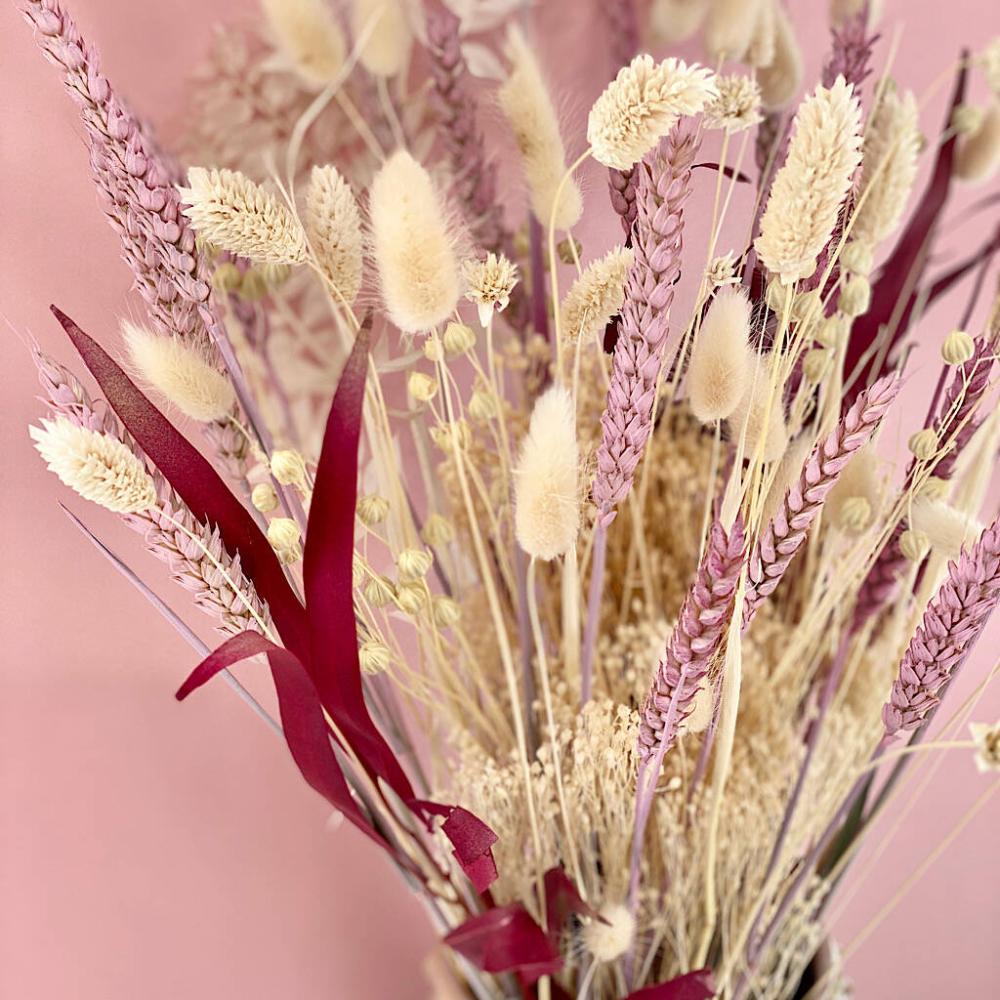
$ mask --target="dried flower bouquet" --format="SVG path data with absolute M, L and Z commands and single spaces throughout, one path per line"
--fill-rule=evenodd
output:
M 121 365 L 60 308 L 52 307 L 97 388 L 35 349 L 47 415 L 30 431 L 40 454 L 67 487 L 124 518 L 228 638 L 212 651 L 77 517 L 77 523 L 197 649 L 201 660 L 177 693 L 182 699 L 220 673 L 283 739 L 304 779 L 381 850 L 423 899 L 445 942 L 432 967 L 436 997 L 757 998 L 840 997 L 845 973 L 824 933 L 823 915 L 874 819 L 893 801 L 916 754 L 949 745 L 974 747 L 982 770 L 1000 768 L 999 730 L 981 723 L 956 740 L 975 703 L 955 706 L 934 742 L 927 731 L 1000 597 L 1000 527 L 979 525 L 1000 436 L 994 393 L 1000 295 L 982 329 L 966 330 L 1000 240 L 995 236 L 946 274 L 932 274 L 931 254 L 953 184 L 988 177 L 1000 162 L 1000 47 L 960 56 L 945 129 L 924 148 L 915 96 L 874 71 L 879 41 L 867 2 L 833 2 L 831 47 L 821 80 L 800 99 L 803 59 L 781 0 L 671 0 L 607 2 L 607 44 L 618 71 L 589 112 L 585 137 L 565 131 L 521 2 L 264 0 L 258 27 L 223 31 L 196 83 L 182 171 L 117 94 L 60 0 L 16 0 L 81 112 L 95 184 L 146 307 L 145 325 L 124 323 Z M 906 417 L 909 455 L 894 477 L 877 438 L 900 387 L 913 326 L 931 301 L 975 272 L 968 312 L 941 341 L 941 377 L 924 421 Z M 707 259 L 683 247 L 689 196 L 700 184 L 715 190 Z M 275 720 L 229 671 L 251 657 L 271 671 L 280 716 Z M 573 234 L 585 213 L 619 217 L 621 245 L 590 255 Z M 638 52 L 700 32 L 714 70 Z M 608 169 L 608 191 L 582 193 L 577 170 L 589 158 Z M 527 195 L 523 220 L 500 198 L 500 184 Z M 992 90 L 986 108 L 968 103 L 974 73 Z M 915 192 L 920 156 L 933 160 L 927 187 Z M 679 281 L 692 285 L 693 307 L 674 305 Z M 493 103 L 506 123 L 487 130 L 482 108 Z M 195 422 L 206 438 L 198 448 L 177 429 Z M 497 156 L 509 131 L 517 162 Z

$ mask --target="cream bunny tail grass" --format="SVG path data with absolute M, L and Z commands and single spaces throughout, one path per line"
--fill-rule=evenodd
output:
M 773 356 L 752 354 L 748 388 L 728 418 L 731 435 L 737 439 L 741 434 L 745 436 L 745 453 L 748 458 L 754 456 L 759 449 L 762 462 L 774 462 L 780 460 L 788 445 L 788 433 L 783 406 L 783 385 L 772 386 L 772 381 L 777 377 L 778 369 Z
M 407 65 L 413 40 L 406 4 L 401 0 L 351 0 L 351 22 L 354 39 L 360 39 L 367 30 L 368 36 L 359 54 L 359 60 L 368 71 L 377 76 L 390 77 L 399 74 Z
M 955 167 L 955 174 L 964 181 L 975 182 L 988 180 L 1000 165 L 1000 97 L 995 97 L 986 111 L 975 131 L 961 139 L 956 152 Z
M 562 331 L 568 338 L 589 341 L 605 329 L 607 323 L 620 309 L 624 300 L 626 277 L 635 255 L 631 249 L 615 247 L 603 257 L 591 262 L 574 282 L 562 303 Z
M 688 40 L 699 30 L 709 9 L 709 0 L 654 0 L 649 14 L 651 31 L 656 39 L 672 44 L 678 44 Z
M 701 423 L 710 423 L 727 418 L 734 412 L 749 389 L 754 366 L 754 354 L 749 344 L 751 306 L 745 292 L 731 287 L 723 287 L 716 295 L 695 338 L 688 369 L 687 388 L 692 411 Z
M 30 426 L 29 431 L 39 453 L 59 479 L 82 497 L 118 514 L 145 512 L 158 502 L 153 480 L 138 457 L 121 441 L 114 436 L 81 426 L 59 414 L 53 420 L 41 419 L 41 428 Z
M 763 106 L 769 111 L 786 107 L 793 99 L 801 86 L 804 70 L 802 53 L 790 19 L 782 4 L 775 0 L 771 0 L 774 22 L 773 56 L 769 64 L 758 68 L 757 79 L 761 89 Z
M 850 189 L 854 173 L 861 161 L 860 106 L 851 86 L 841 76 L 830 89 L 820 86 L 799 108 L 785 162 L 775 178 L 761 223 L 761 233 L 754 245 L 763 264 L 786 285 L 813 274 L 817 258 L 833 233 L 841 203 Z
M 455 308 L 461 291 L 460 265 L 452 236 L 447 227 L 445 208 L 427 171 L 407 152 L 399 150 L 386 160 L 372 181 L 369 206 L 374 256 L 378 269 L 383 299 L 392 321 L 402 330 L 410 333 L 425 332 L 449 317 Z
M 346 45 L 342 31 L 331 6 L 326 0 L 261 0 L 261 5 L 280 48 L 291 66 L 309 83 L 315 86 L 322 86 L 332 81 L 343 68 L 346 56 Z
M 193 166 L 188 172 L 188 187 L 179 187 L 179 192 L 186 205 L 184 212 L 200 236 L 220 248 L 258 263 L 295 264 L 305 260 L 305 240 L 301 225 L 293 213 L 275 196 L 238 171 L 207 169 Z
M 306 200 L 305 225 L 310 247 L 323 273 L 343 298 L 346 305 L 352 305 L 360 290 L 363 266 L 363 243 L 361 214 L 350 186 L 332 165 L 313 166 Z
M 549 561 L 566 553 L 576 541 L 580 520 L 578 480 L 579 457 L 572 400 L 568 392 L 560 386 L 551 386 L 535 403 L 515 474 L 514 489 L 515 531 L 518 543 L 531 557 Z
M 174 336 L 162 336 L 126 321 L 122 325 L 122 332 L 131 360 L 144 380 L 152 386 L 185 415 L 197 421 L 208 422 L 225 419 L 235 405 L 236 399 L 232 382 L 209 361 L 204 350 L 190 341 Z
M 714 61 L 741 60 L 746 53 L 751 43 L 760 13 L 760 9 L 767 0 L 714 0 L 707 18 L 705 30 L 705 44 Z
M 648 55 L 638 55 L 629 66 L 623 67 L 594 104 L 589 114 L 587 136 L 594 158 L 606 166 L 625 171 L 642 159 L 671 128 L 680 116 L 698 114 L 717 93 L 712 70 L 671 58 L 657 63 Z
M 560 133 L 558 117 L 537 58 L 520 30 L 512 25 L 508 32 L 505 52 L 512 65 L 509 74 L 497 93 L 498 101 L 515 137 L 529 190 L 532 211 L 539 223 L 547 229 L 555 206 L 555 226 L 559 229 L 569 229 L 579 221 L 583 210 L 582 193 L 572 177 L 564 184 L 556 207 L 556 194 L 567 167 L 565 147 Z

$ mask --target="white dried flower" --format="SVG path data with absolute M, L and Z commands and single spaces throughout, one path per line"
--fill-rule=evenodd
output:
M 193 166 L 188 172 L 188 187 L 178 189 L 182 199 L 187 205 L 184 211 L 200 237 L 225 250 L 259 263 L 292 264 L 305 260 L 305 236 L 300 223 L 293 213 L 272 194 L 238 171 L 207 169 Z
M 712 423 L 730 417 L 747 393 L 754 368 L 754 353 L 749 344 L 751 304 L 743 290 L 728 286 L 718 290 L 694 340 L 688 371 L 687 386 L 691 409 L 697 419 L 703 423 Z
M 780 459 L 788 446 L 788 433 L 784 415 L 781 385 L 772 386 L 775 366 L 770 355 L 755 355 L 748 390 L 729 419 L 733 437 L 745 434 L 745 455 L 752 458 L 760 447 L 762 461 L 773 462 Z
M 716 77 L 718 91 L 715 97 L 706 105 L 704 122 L 708 128 L 721 129 L 729 133 L 740 132 L 757 124 L 763 119 L 760 111 L 761 97 L 759 85 L 752 78 L 742 75 L 726 75 Z
M 911 92 L 900 94 L 892 86 L 886 86 L 874 113 L 865 130 L 863 153 L 863 170 L 858 197 L 858 207 L 851 222 L 851 240 L 873 248 L 895 229 L 904 210 L 916 178 L 921 141 L 917 101 Z
M 591 262 L 576 279 L 566 295 L 561 306 L 561 329 L 564 336 L 574 341 L 582 337 L 587 342 L 603 331 L 610 318 L 618 312 L 624 302 L 626 277 L 634 259 L 634 251 L 629 248 L 615 247 L 604 256 Z
M 407 14 L 406 5 L 400 0 L 352 0 L 351 11 L 352 30 L 354 38 L 359 39 L 367 35 L 359 54 L 359 60 L 368 71 L 377 76 L 390 77 L 397 75 L 406 67 L 412 45 L 413 35 Z
M 305 224 L 310 247 L 320 268 L 348 305 L 354 303 L 361 286 L 363 267 L 363 244 L 361 216 L 357 203 L 349 185 L 332 165 L 313 167 L 306 199 Z
M 975 760 L 977 770 L 983 773 L 1000 770 L 1000 722 L 991 725 L 983 723 L 972 723 L 969 727 L 972 738 L 976 745 L 977 750 Z
M 399 150 L 386 160 L 372 182 L 369 201 L 374 255 L 379 273 L 383 300 L 393 323 L 405 332 L 425 332 L 449 317 L 455 309 L 460 293 L 460 270 L 453 240 L 445 221 L 445 211 L 427 171 L 407 152 Z
M 508 31 L 506 53 L 511 64 L 510 73 L 498 91 L 497 98 L 515 136 L 529 190 L 532 211 L 539 223 L 547 229 L 555 207 L 555 228 L 568 230 L 580 220 L 583 206 L 582 195 L 576 181 L 570 177 L 563 186 L 556 206 L 556 194 L 567 167 L 565 148 L 559 128 L 558 117 L 536 57 L 519 29 L 512 26 Z
M 514 481 L 515 532 L 519 545 L 534 558 L 550 560 L 564 554 L 575 543 L 579 527 L 578 469 L 579 458 L 572 398 L 562 386 L 551 387 L 537 399 L 532 412 L 528 432 L 522 445 Z
M 434 559 L 430 553 L 423 549 L 405 548 L 397 555 L 396 564 L 401 580 L 418 580 L 424 577 L 431 567 Z
M 733 251 L 729 251 L 725 254 L 714 258 L 706 271 L 706 279 L 713 288 L 738 283 L 739 279 L 736 273 L 737 260 L 736 255 Z
M 627 905 L 623 903 L 603 905 L 599 911 L 600 918 L 589 921 L 582 929 L 583 944 L 597 962 L 606 963 L 614 961 L 626 953 L 631 946 L 636 927 L 635 919 Z
M 789 16 L 782 3 L 772 2 L 770 6 L 773 19 L 773 53 L 769 64 L 758 67 L 757 80 L 760 86 L 763 106 L 769 110 L 777 110 L 789 104 L 798 92 L 803 76 L 803 56 Z
M 501 312 L 508 306 L 511 294 L 518 280 L 518 267 L 505 256 L 489 252 L 484 260 L 467 260 L 463 265 L 463 275 L 467 288 L 465 297 L 476 304 L 481 325 L 485 328 L 491 322 L 494 311 Z
M 60 414 L 52 420 L 41 419 L 41 427 L 29 426 L 29 433 L 39 453 L 58 478 L 82 497 L 117 513 L 139 513 L 157 505 L 157 496 L 153 480 L 140 459 L 118 438 L 77 425 Z
M 450 322 L 446 327 L 442 338 L 444 348 L 449 356 L 456 357 L 466 353 L 474 347 L 476 342 L 476 336 L 473 330 L 463 323 Z
M 938 439 L 934 430 L 930 428 L 925 428 L 914 433 L 908 440 L 908 447 L 911 453 L 920 461 L 928 461 L 935 457 L 938 449 Z
M 762 0 L 714 0 L 711 6 L 705 27 L 705 46 L 715 61 L 721 62 L 727 60 L 740 61 L 750 46 L 757 23 Z
M 762 263 L 786 285 L 812 274 L 818 256 L 833 232 L 841 204 L 850 189 L 853 175 L 861 161 L 860 106 L 851 86 L 839 76 L 831 88 L 820 87 L 799 107 L 785 163 L 775 178 L 755 246 Z
M 388 667 L 391 661 L 391 652 L 385 644 L 377 640 L 368 639 L 359 646 L 359 659 L 362 672 L 367 675 L 372 676 L 384 672 Z
M 253 487 L 251 494 L 251 502 L 255 509 L 262 513 L 269 513 L 277 509 L 279 502 L 275 489 L 269 482 L 260 483 Z
M 144 381 L 154 388 L 186 416 L 202 422 L 209 422 L 225 419 L 235 405 L 235 393 L 232 383 L 209 360 L 204 349 L 189 341 L 176 336 L 165 336 L 146 330 L 127 321 L 122 322 L 123 337 L 132 362 Z
M 588 120 L 587 138 L 594 158 L 606 166 L 622 170 L 630 168 L 655 146 L 661 137 L 667 133 L 680 116 L 698 114 L 716 94 L 715 77 L 711 70 L 673 58 L 657 63 L 648 55 L 639 55 L 627 66 L 622 68 L 591 108 Z
M 438 389 L 438 383 L 436 379 L 422 372 L 412 371 L 407 377 L 407 388 L 409 396 L 418 403 L 426 403 L 433 399 Z
M 954 168 L 956 176 L 966 181 L 977 182 L 989 179 L 1000 164 L 1000 98 L 994 98 L 976 131 L 962 138 L 957 145 Z
M 300 542 L 301 538 L 300 529 L 293 519 L 285 517 L 277 517 L 270 520 L 267 527 L 267 538 L 282 563 L 291 564 L 301 559 L 302 553 Z
M 262 7 L 282 52 L 295 70 L 311 85 L 321 86 L 331 82 L 343 68 L 346 55 L 346 47 L 343 34 L 329 3 L 324 0 L 261 0 Z
M 389 501 L 383 497 L 376 494 L 369 494 L 359 498 L 356 507 L 357 516 L 365 526 L 372 527 L 384 521 L 389 511 Z
M 972 337 L 965 330 L 955 329 L 950 332 L 942 344 L 941 355 L 946 364 L 956 366 L 964 363 L 971 359 L 975 351 L 975 343 Z
M 920 534 L 927 538 L 930 547 L 950 559 L 957 558 L 963 547 L 974 541 L 983 528 L 977 521 L 942 500 L 935 500 L 919 496 L 911 504 L 909 520 L 910 526 Z
M 453 541 L 455 536 L 454 529 L 450 522 L 440 514 L 432 513 L 427 519 L 421 531 L 421 537 L 425 543 L 434 547 L 445 545 Z
M 295 449 L 279 449 L 272 454 L 270 462 L 270 470 L 276 481 L 281 485 L 303 487 L 307 486 L 307 475 L 304 457 Z

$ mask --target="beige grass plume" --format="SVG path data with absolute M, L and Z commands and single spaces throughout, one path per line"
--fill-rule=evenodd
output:
M 672 44 L 676 44 L 686 41 L 697 32 L 705 18 L 709 7 L 709 0 L 654 0 L 650 13 L 650 28 L 656 39 Z
M 240 172 L 193 167 L 188 170 L 188 187 L 179 188 L 180 195 L 187 205 L 184 212 L 200 236 L 218 247 L 258 263 L 291 264 L 303 262 L 305 255 L 305 239 L 301 225 L 293 213 L 276 197 Z
M 955 172 L 958 177 L 966 181 L 974 182 L 988 180 L 1000 165 L 1000 98 L 994 98 L 982 117 L 976 130 L 961 139 L 958 144 L 955 161 Z
M 123 320 L 122 332 L 131 360 L 144 380 L 187 416 L 197 421 L 208 422 L 225 419 L 235 404 L 235 393 L 232 383 L 210 361 L 203 350 L 192 341 L 175 336 L 162 336 Z
M 910 507 L 909 523 L 912 529 L 926 536 L 931 548 L 950 559 L 957 558 L 964 546 L 973 542 L 984 528 L 974 519 L 942 500 L 917 497 Z
M 580 521 L 578 478 L 579 458 L 572 399 L 562 386 L 551 386 L 536 402 L 532 411 L 528 433 L 522 445 L 515 476 L 514 500 L 516 537 L 521 548 L 535 559 L 550 560 L 566 553 L 576 540 Z
M 445 209 L 428 173 L 409 153 L 399 150 L 385 161 L 372 182 L 369 207 L 374 255 L 379 274 L 383 299 L 392 321 L 404 332 L 425 332 L 451 315 L 458 301 L 461 289 L 459 258 L 447 225 Z
M 680 116 L 698 114 L 716 94 L 715 78 L 711 70 L 673 58 L 656 63 L 650 55 L 638 55 L 629 66 L 623 67 L 594 104 L 589 114 L 587 136 L 594 158 L 606 166 L 625 171 L 641 160 L 670 129 Z
M 308 82 L 317 86 L 322 86 L 332 81 L 343 68 L 346 56 L 346 46 L 343 34 L 330 4 L 325 0 L 261 0 L 261 5 L 280 48 L 291 65 Z
M 717 293 L 703 321 L 695 339 L 688 370 L 687 387 L 691 408 L 697 419 L 704 423 L 711 423 L 731 416 L 748 393 L 756 359 L 749 343 L 751 305 L 745 293 L 728 285 Z
M 616 246 L 604 256 L 591 262 L 577 278 L 563 300 L 561 329 L 566 336 L 573 339 L 582 338 L 588 342 L 603 331 L 610 318 L 618 312 L 624 302 L 626 277 L 634 257 L 633 250 Z
M 772 2 L 774 22 L 773 53 L 770 63 L 758 68 L 757 79 L 761 89 L 763 105 L 768 110 L 780 109 L 790 103 L 798 91 L 803 77 L 803 56 L 791 21 L 782 3 Z
M 817 258 L 833 234 L 840 206 L 850 188 L 853 175 L 861 161 L 860 106 L 851 86 L 839 76 L 831 88 L 818 86 L 814 94 L 803 102 L 797 113 L 786 160 L 775 179 L 761 223 L 761 231 L 755 246 L 762 263 L 786 285 L 813 274 Z
M 548 227 L 560 182 L 567 169 L 566 154 L 556 111 L 537 58 L 520 30 L 512 25 L 507 34 L 506 53 L 512 68 L 497 94 L 500 106 L 515 136 L 529 190 L 532 213 L 543 227 Z M 563 185 L 555 215 L 556 229 L 569 229 L 579 221 L 583 208 L 582 193 L 572 177 Z
M 835 28 L 843 25 L 847 20 L 861 12 L 862 8 L 868 6 L 868 25 L 874 25 L 880 16 L 882 5 L 881 0 L 830 0 L 830 22 Z
M 141 461 L 123 442 L 112 436 L 76 424 L 60 414 L 53 420 L 41 419 L 41 427 L 30 426 L 29 432 L 39 453 L 60 480 L 83 497 L 117 513 L 140 513 L 156 505 L 157 497 L 154 482 Z
M 788 445 L 788 433 L 783 410 L 782 393 L 783 387 L 779 385 L 772 387 L 776 367 L 770 354 L 762 356 L 754 354 L 748 388 L 729 417 L 733 437 L 745 432 L 745 454 L 751 458 L 760 446 L 764 462 L 773 462 L 781 458 Z
M 848 534 L 854 535 L 862 532 L 872 525 L 882 506 L 886 487 L 886 482 L 881 463 L 874 449 L 868 445 L 856 453 L 844 469 L 827 498 L 826 513 L 835 527 Z
M 705 30 L 705 46 L 715 61 L 734 60 L 741 60 L 750 46 L 764 0 L 714 0 L 708 15 Z
M 359 54 L 359 61 L 368 71 L 377 76 L 392 77 L 401 72 L 407 65 L 413 40 L 406 4 L 401 0 L 351 0 L 351 21 L 354 38 L 359 39 L 367 32 L 367 37 Z
M 311 250 L 328 280 L 338 291 L 348 305 L 353 303 L 361 287 L 363 264 L 363 244 L 361 215 L 350 186 L 332 165 L 313 166 L 306 201 L 305 224 Z

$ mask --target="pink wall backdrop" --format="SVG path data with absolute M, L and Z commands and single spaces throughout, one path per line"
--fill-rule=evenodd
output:
M 30 447 L 24 426 L 38 415 L 33 370 L 22 337 L 29 332 L 58 357 L 70 359 L 46 306 L 56 300 L 106 342 L 114 338 L 117 317 L 134 310 L 115 238 L 98 211 L 76 114 L 10 3 L 0 3 L 0 374 L 4 412 L 0 494 L 0 997 L 21 1000 L 170 1000 L 177 998 L 335 1000 L 352 997 L 422 1000 L 428 993 L 419 965 L 435 942 L 418 905 L 379 858 L 350 829 L 329 829 L 324 805 L 301 784 L 281 745 L 220 683 L 179 708 L 171 694 L 193 660 L 192 652 L 80 536 L 56 505 L 85 506 L 50 477 Z M 1000 969 L 995 937 L 1000 915 L 996 838 L 1000 801 L 994 799 L 849 961 L 861 998 L 994 997 Z M 70 4 L 85 33 L 102 48 L 107 74 L 145 116 L 164 124 L 178 109 L 178 82 L 201 56 L 212 22 L 240 15 L 237 0 L 175 0 L 161 4 L 79 0 Z M 839 939 L 850 942 L 989 785 L 960 751 L 945 758 L 906 822 L 837 923 Z M 977 47 L 1000 30 L 998 7 L 983 0 L 889 0 L 880 59 L 897 27 L 903 32 L 893 74 L 920 94 L 967 43 Z M 588 103 L 604 81 L 592 68 L 604 55 L 592 25 L 598 0 L 545 0 L 540 19 L 557 41 L 551 66 L 577 136 Z M 937 347 L 965 301 L 961 292 L 927 315 L 907 397 L 911 420 L 921 413 Z M 109 514 L 87 505 L 87 520 L 168 596 L 163 570 Z M 826 47 L 825 1 L 793 3 L 813 74 Z M 956 705 L 997 660 L 998 621 L 955 694 Z M 983 220 L 954 229 L 951 244 L 967 249 L 987 232 Z M 926 131 L 938 128 L 945 93 L 938 89 L 923 112 Z M 994 720 L 1000 710 L 998 691 L 988 691 L 975 717 Z M 592 206 L 605 196 L 596 172 L 586 192 Z M 966 204 L 985 193 L 980 189 L 958 196 Z

